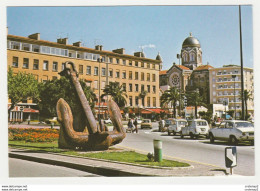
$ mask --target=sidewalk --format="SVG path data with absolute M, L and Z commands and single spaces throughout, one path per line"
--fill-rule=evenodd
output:
M 189 162 L 192 167 L 187 167 L 179 168 L 181 167 L 171 168 L 164 168 L 146 167 L 139 165 L 135 165 L 124 163 L 118 162 L 114 162 L 103 160 L 97 159 L 93 159 L 71 156 L 67 156 L 63 155 L 50 153 L 40 152 L 29 150 L 19 149 L 13 148 L 9 148 L 9 157 L 14 158 L 22 159 L 31 161 L 60 166 L 81 170 L 100 175 L 105 176 L 113 177 L 124 176 L 175 176 L 179 177 L 188 176 L 225 176 L 225 170 L 221 169 L 217 169 L 212 166 Z

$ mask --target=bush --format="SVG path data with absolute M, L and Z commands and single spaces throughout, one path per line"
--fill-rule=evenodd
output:
M 42 129 L 24 128 L 9 128 L 8 130 L 9 140 L 23 141 L 30 142 L 52 142 L 58 139 L 59 135 L 59 130 L 55 129 L 46 129 L 40 128 Z

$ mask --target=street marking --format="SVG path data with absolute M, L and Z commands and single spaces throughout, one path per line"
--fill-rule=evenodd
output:
M 162 156 L 168 157 L 174 159 L 181 160 L 189 162 L 197 163 L 198 164 L 210 166 L 223 169 L 224 168 L 213 164 L 198 162 L 199 161 L 194 161 L 190 160 L 177 157 L 173 157 L 168 155 L 164 155 Z M 143 153 L 147 153 L 149 151 L 146 151 L 142 150 L 129 147 L 125 146 L 118 145 L 118 147 L 126 148 L 127 149 L 136 150 Z

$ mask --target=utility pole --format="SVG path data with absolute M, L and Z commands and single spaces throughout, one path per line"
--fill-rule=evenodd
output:
M 242 42 L 242 33 L 241 18 L 241 7 L 239 4 L 239 18 L 240 34 L 240 53 L 241 69 L 241 93 L 242 101 L 241 99 L 242 103 L 242 119 L 245 120 L 244 104 L 244 85 L 243 70 L 243 57 Z

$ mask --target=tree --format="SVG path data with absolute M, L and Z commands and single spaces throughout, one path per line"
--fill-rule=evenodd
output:
M 110 95 L 115 102 L 117 103 L 120 108 L 122 108 L 126 105 L 127 101 L 126 103 L 126 98 L 124 97 L 127 97 L 126 91 L 124 89 L 123 85 L 120 86 L 118 82 L 110 82 L 109 86 L 108 84 L 103 91 L 105 93 L 101 95 L 101 99 L 102 98 L 105 96 Z
M 246 115 L 246 120 L 247 120 L 249 116 L 248 113 L 248 102 L 249 100 L 253 100 L 253 95 L 251 91 L 245 90 L 244 91 L 244 99 L 245 103 Z M 242 101 L 242 94 L 240 91 L 240 95 Z
M 15 106 L 16 104 L 23 101 L 23 100 L 30 99 L 36 100 L 37 103 L 39 96 L 38 86 L 38 82 L 32 74 L 28 74 L 23 72 L 18 72 L 18 74 L 14 74 L 12 69 L 10 67 L 8 70 L 8 96 L 11 100 L 11 106 L 8 110 L 8 115 Z
M 194 106 L 195 108 L 195 120 L 197 117 L 197 106 L 205 106 L 205 104 L 202 97 L 200 95 L 198 90 L 194 91 L 188 92 L 186 94 L 187 100 L 187 104 L 190 105 Z
M 143 91 L 139 94 L 139 98 L 142 100 L 142 104 L 144 107 L 144 99 L 147 95 L 148 92 L 145 90 Z
M 75 89 L 71 84 L 70 80 L 64 77 L 62 77 L 59 79 L 40 83 L 39 89 L 40 91 L 40 100 L 41 100 L 39 104 L 41 116 L 46 117 L 52 117 L 57 115 L 56 112 L 56 107 L 57 101 L 61 98 L 62 98 L 68 103 L 71 108 L 74 117 L 77 112 L 78 115 L 78 111 L 82 110 L 82 107 L 77 95 Z M 92 89 L 86 85 L 86 83 L 82 80 L 80 80 L 80 83 L 91 108 L 94 110 L 95 103 L 97 100 L 96 96 Z
M 170 89 L 165 91 L 162 95 L 160 99 L 162 104 L 163 105 L 171 103 L 169 104 L 171 104 L 171 108 L 173 108 L 174 118 L 176 118 L 176 109 L 177 101 L 179 101 L 180 97 L 180 93 L 178 88 L 172 87 Z

